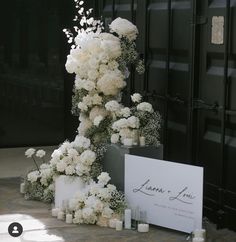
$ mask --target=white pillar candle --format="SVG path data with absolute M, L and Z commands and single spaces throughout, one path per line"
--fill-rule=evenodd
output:
M 196 231 L 195 229 L 193 233 L 194 237 L 198 238 L 202 238 L 206 239 L 206 230 L 204 229 L 196 229 Z
M 58 208 L 53 208 L 52 211 L 52 215 L 53 217 L 57 217 L 59 210 Z
M 132 146 L 133 144 L 133 139 L 131 138 L 126 138 L 123 140 L 123 144 L 126 146 Z
M 116 228 L 116 223 L 117 219 L 110 219 L 109 222 L 109 227 L 112 228 Z
M 125 229 L 131 229 L 131 209 L 125 209 Z
M 138 232 L 148 232 L 149 230 L 149 224 L 138 224 Z
M 73 218 L 72 214 L 66 214 L 66 223 L 71 224 L 73 222 Z
M 123 221 L 117 220 L 116 223 L 116 231 L 121 231 L 123 228 Z
M 65 214 L 63 211 L 58 211 L 57 219 L 62 220 L 64 220 Z
M 192 242 L 205 242 L 205 239 L 203 238 L 198 237 L 194 237 L 192 240 Z
M 140 137 L 139 138 L 139 142 L 140 146 L 143 146 L 141 147 L 145 146 L 145 138 L 146 137 L 142 136 Z
M 25 192 L 25 183 L 21 183 L 20 186 L 20 193 L 24 194 Z

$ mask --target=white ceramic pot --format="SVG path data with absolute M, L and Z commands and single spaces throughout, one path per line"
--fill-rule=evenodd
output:
M 67 201 L 73 198 L 76 192 L 80 191 L 80 190 L 84 189 L 85 185 L 85 182 L 79 177 L 75 177 L 63 175 L 61 175 L 57 177 L 55 181 L 55 207 L 58 208 L 62 209 L 63 207 L 63 201 L 67 200 Z

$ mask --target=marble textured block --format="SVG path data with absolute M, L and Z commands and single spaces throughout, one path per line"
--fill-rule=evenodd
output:
M 124 191 L 124 184 L 125 154 L 135 155 L 140 156 L 157 159 L 163 159 L 163 145 L 157 146 L 159 147 L 149 146 L 143 146 L 145 147 L 137 146 L 128 147 L 121 145 L 111 144 L 108 148 L 103 160 L 103 169 L 104 171 L 109 173 L 111 178 L 111 179 L 110 183 L 116 185 L 117 189 L 119 190 Z

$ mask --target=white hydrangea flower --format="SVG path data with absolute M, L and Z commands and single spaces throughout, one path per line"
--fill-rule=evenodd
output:
M 154 111 L 152 105 L 150 103 L 146 102 L 143 102 L 137 105 L 137 109 L 138 111 L 142 111 L 152 113 Z
M 104 118 L 104 117 L 100 115 L 96 117 L 95 118 L 93 122 L 93 123 L 95 126 L 99 126 L 101 122 Z
M 68 149 L 68 155 L 69 157 L 74 159 L 79 155 L 76 149 L 72 148 Z
M 72 148 L 72 144 L 68 141 L 67 141 L 63 142 L 63 143 L 60 147 L 60 149 L 59 147 L 60 152 L 64 154 L 65 153 L 67 153 L 68 149 L 71 149 Z
M 75 167 L 71 165 L 70 165 L 66 167 L 65 172 L 66 175 L 73 175 L 75 172 Z
M 140 103 L 142 99 L 142 96 L 138 93 L 133 93 L 135 94 L 131 95 L 131 98 L 132 102 L 136 103 Z
M 98 183 L 102 183 L 101 184 L 105 185 L 109 182 L 111 178 L 107 172 L 102 172 L 98 177 Z
M 119 134 L 115 133 L 117 134 L 112 134 L 111 139 L 111 143 L 115 144 L 119 142 L 119 138 L 120 138 Z
M 95 105 L 101 105 L 102 103 L 102 97 L 97 94 L 94 94 L 92 97 L 92 104 Z
M 29 173 L 28 173 L 27 177 L 28 181 L 30 181 L 32 183 L 37 181 L 40 176 L 40 172 L 38 171 L 33 171 Z
M 111 23 L 109 27 L 110 27 L 110 31 L 113 32 L 117 33 L 119 36 L 120 37 L 125 37 L 129 39 L 130 41 L 134 41 L 137 37 L 138 31 L 137 27 L 134 25 L 129 21 L 125 19 L 118 17 Z
M 76 210 L 74 216 L 73 223 L 77 224 L 81 224 L 84 223 L 83 214 L 82 215 L 82 210 Z
M 100 188 L 98 193 L 97 196 L 101 198 L 102 200 L 109 201 L 107 200 L 111 199 L 111 194 L 108 189 L 109 188 Z
M 109 70 L 98 80 L 97 84 L 98 90 L 104 93 L 104 95 L 110 95 L 114 96 L 118 94 L 120 90 L 126 86 L 126 82 L 124 81 L 124 77 L 121 71 L 117 69 L 116 70 L 112 70 L 114 71 Z
M 117 112 L 121 109 L 121 105 L 115 100 L 114 100 L 107 102 L 105 105 L 106 110 L 110 111 L 111 112 Z
M 92 108 L 89 115 L 89 119 L 93 122 L 96 117 L 100 115 L 101 116 L 105 118 L 107 115 L 107 110 L 106 112 L 105 108 L 97 106 L 96 106 Z
M 91 143 L 90 139 L 86 138 L 87 137 L 77 135 L 75 138 L 74 142 L 73 143 L 75 147 L 84 148 L 82 149 L 87 149 L 89 148 Z
M 27 158 L 31 158 L 35 153 L 36 150 L 34 148 L 30 148 L 25 151 L 25 155 Z
M 112 209 L 108 207 L 106 207 L 103 209 L 102 216 L 106 218 L 111 218 L 113 213 L 114 213 Z
M 88 111 L 88 107 L 85 103 L 81 102 L 78 103 L 78 108 L 82 111 L 86 111 L 84 112 Z
M 46 153 L 44 150 L 41 149 L 36 152 L 36 157 L 42 158 L 43 157 L 47 154 Z
M 124 108 L 122 108 L 119 113 L 119 115 L 125 117 L 126 118 L 130 116 L 131 115 L 131 111 L 130 108 L 126 107 Z
M 51 157 L 55 160 L 59 160 L 60 158 L 63 154 L 61 150 L 59 149 L 55 149 L 52 154 Z
M 112 126 L 112 129 L 116 131 L 119 131 L 124 128 L 127 128 L 129 124 L 128 123 L 127 119 L 123 118 L 122 119 L 115 121 Z
M 90 166 L 89 166 L 79 163 L 78 165 L 77 163 L 76 169 L 76 173 L 78 176 L 89 175 L 90 169 L 91 169 Z
M 65 170 L 67 166 L 67 164 L 62 160 L 60 161 L 56 164 L 56 168 L 58 172 L 65 172 Z
M 111 184 L 108 184 L 107 187 L 109 192 L 111 193 L 115 191 L 116 191 L 116 186 Z

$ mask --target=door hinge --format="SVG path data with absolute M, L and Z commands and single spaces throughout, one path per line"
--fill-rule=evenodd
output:
M 193 25 L 202 25 L 207 23 L 208 22 L 208 18 L 204 16 L 200 15 L 197 15 L 192 18 L 190 23 Z

